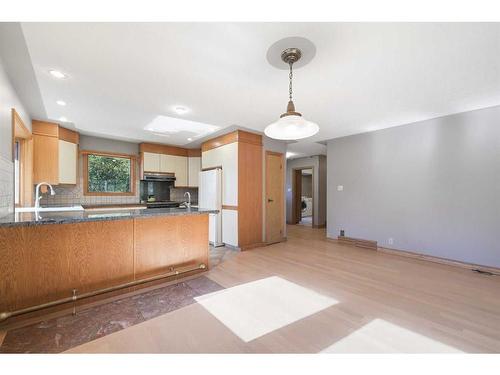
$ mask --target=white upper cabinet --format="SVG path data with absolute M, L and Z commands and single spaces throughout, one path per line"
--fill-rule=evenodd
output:
M 78 146 L 77 144 L 69 142 L 63 140 L 59 140 L 58 143 L 59 182 L 61 184 L 77 184 L 77 168 Z
M 154 153 L 144 152 L 143 159 L 144 167 L 144 171 L 147 172 L 160 172 L 160 154 Z
M 172 156 L 173 159 L 174 157 L 174 171 L 176 179 L 175 184 L 176 187 L 179 186 L 185 187 L 188 186 L 188 158 L 183 156 Z
M 201 169 L 201 157 L 189 157 L 188 160 L 188 186 L 191 187 L 197 187 L 199 186 L 198 181 L 199 177 L 199 173 Z
M 175 173 L 175 161 L 174 156 L 170 155 L 163 154 L 159 154 L 160 160 L 160 164 L 159 171 L 163 173 Z
M 143 171 L 146 172 L 169 173 L 175 174 L 176 179 L 175 184 L 176 187 L 198 186 L 198 172 L 200 169 L 200 158 L 192 158 L 197 160 L 193 160 L 192 164 L 193 172 L 196 168 L 196 173 L 191 173 L 189 170 L 189 166 L 188 157 L 168 154 L 169 150 L 165 150 L 163 154 L 161 149 L 157 152 L 149 152 L 141 150 L 143 157 Z M 192 174 L 191 181 L 192 179 L 192 184 L 189 183 L 190 173 Z

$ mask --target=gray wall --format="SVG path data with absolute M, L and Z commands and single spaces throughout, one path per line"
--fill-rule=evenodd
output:
M 314 156 L 287 160 L 286 179 L 286 210 L 287 223 L 292 221 L 292 171 L 297 168 L 310 167 L 313 169 L 313 217 L 314 225 L 324 226 L 326 222 L 326 196 L 325 192 L 326 188 L 326 158 L 324 155 Z
M 139 144 L 135 143 L 103 138 L 84 135 L 80 135 L 80 150 L 104 151 L 118 153 L 130 154 L 139 155 Z
M 479 264 L 500 267 L 500 106 L 497 106 L 373 132 L 330 140 L 328 144 L 328 237 L 336 237 L 342 228 L 348 236 L 379 241 L 379 246 L 422 253 L 434 256 Z M 343 185 L 344 191 L 337 191 L 337 185 Z

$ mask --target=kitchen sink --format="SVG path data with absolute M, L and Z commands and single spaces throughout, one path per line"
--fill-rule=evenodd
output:
M 84 210 L 82 206 L 80 205 L 75 205 L 73 206 L 64 206 L 40 207 L 37 209 L 34 207 L 20 207 L 15 209 L 16 212 L 32 212 L 36 211 L 41 212 L 48 212 L 69 211 L 82 211 Z

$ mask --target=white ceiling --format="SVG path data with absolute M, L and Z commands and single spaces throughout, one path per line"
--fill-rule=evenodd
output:
M 324 152 L 325 146 L 314 142 L 403 124 L 436 117 L 500 104 L 500 24 L 448 23 L 158 23 L 23 23 L 22 28 L 48 119 L 57 119 L 64 115 L 83 133 L 128 140 L 157 142 L 180 145 L 199 145 L 203 136 L 191 143 L 186 139 L 194 134 L 182 131 L 167 137 L 157 136 L 143 129 L 154 120 L 166 122 L 172 117 L 208 124 L 218 128 L 240 126 L 261 132 L 285 110 L 288 91 L 288 73 L 270 66 L 266 58 L 267 49 L 279 39 L 292 36 L 308 37 L 316 46 L 316 56 L 309 64 L 294 71 L 294 97 L 297 110 L 320 126 L 320 132 L 311 139 L 289 145 L 288 150 L 310 155 Z M 70 75 L 66 80 L 56 80 L 48 74 L 48 69 L 58 69 Z M 171 108 L 181 104 L 191 110 L 184 115 L 177 115 Z M 55 102 L 59 99 L 66 101 L 67 107 L 60 107 Z

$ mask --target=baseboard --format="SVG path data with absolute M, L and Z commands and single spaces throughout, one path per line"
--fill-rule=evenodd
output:
M 458 267 L 471 270 L 479 270 L 481 271 L 495 274 L 500 275 L 500 268 L 488 266 L 481 265 L 443 258 L 420 253 L 396 249 L 382 247 L 378 247 L 378 251 L 385 253 L 417 259 L 447 265 Z
M 377 246 L 377 242 L 373 241 L 365 240 L 342 236 L 337 236 L 337 242 L 358 247 L 379 251 L 384 253 L 407 257 L 442 264 L 459 267 L 465 269 L 482 271 L 500 275 L 500 268 L 475 264 L 444 258 L 434 256 L 415 252 Z M 332 241 L 336 239 L 328 238 Z
M 342 236 L 338 236 L 337 241 L 341 243 L 354 246 L 368 249 L 372 250 L 376 250 L 378 249 L 377 242 L 375 241 L 360 239 L 350 237 Z

